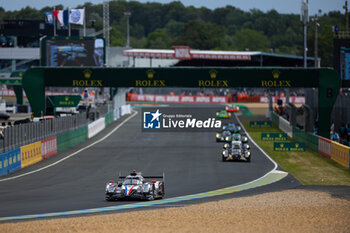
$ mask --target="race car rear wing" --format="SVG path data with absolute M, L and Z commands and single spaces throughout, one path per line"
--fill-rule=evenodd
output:
M 137 173 L 134 175 L 140 175 L 145 179 L 163 179 L 161 180 L 165 181 L 165 175 L 164 172 L 162 176 L 144 176 L 140 174 L 142 173 Z M 121 176 L 121 172 L 120 174 L 119 172 L 118 179 L 124 179 L 128 176 Z

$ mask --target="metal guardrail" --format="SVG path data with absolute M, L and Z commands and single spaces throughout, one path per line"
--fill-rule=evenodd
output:
M 76 129 L 80 128 L 101 117 L 105 116 L 112 108 L 110 104 L 106 104 L 99 107 L 88 112 L 83 112 L 76 115 L 61 117 L 52 119 L 48 119 L 41 121 L 9 126 L 3 129 L 1 133 L 0 140 L 0 153 L 4 153 L 19 147 L 25 145 L 38 141 L 70 131 Z
M 334 32 L 333 35 L 334 38 L 341 39 L 349 39 L 350 37 L 350 31 L 337 31 L 339 32 Z

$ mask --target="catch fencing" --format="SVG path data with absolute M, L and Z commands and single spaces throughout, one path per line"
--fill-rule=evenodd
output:
M 44 120 L 37 122 L 32 122 L 24 124 L 10 126 L 3 129 L 2 134 L 2 138 L 0 141 L 0 153 L 4 153 L 24 145 L 27 145 L 37 141 L 43 140 L 72 130 L 80 128 L 86 125 L 89 121 L 87 117 L 86 113 L 82 113 L 75 115 Z
M 130 105 L 122 105 L 114 109 L 111 105 L 104 105 L 94 111 L 70 116 L 44 120 L 40 122 L 35 122 L 19 125 L 9 126 L 3 130 L 2 144 L 0 156 L 0 176 L 13 172 L 17 170 L 36 163 L 55 154 L 85 141 L 102 131 L 105 127 L 126 114 L 131 114 Z

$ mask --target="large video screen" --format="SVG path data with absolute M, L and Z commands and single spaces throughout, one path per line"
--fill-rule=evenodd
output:
M 101 38 L 87 38 L 79 39 L 81 38 L 63 37 L 55 37 L 51 38 L 45 38 L 42 42 L 42 65 L 50 67 L 71 66 L 90 66 L 103 67 L 105 63 L 105 47 L 104 40 Z

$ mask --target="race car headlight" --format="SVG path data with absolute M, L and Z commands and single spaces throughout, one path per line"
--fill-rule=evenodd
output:
M 222 153 L 223 156 L 227 157 L 228 155 L 228 151 L 224 150 Z
M 226 105 L 225 110 L 228 110 L 230 108 L 227 106 Z
M 249 157 L 251 153 L 249 152 L 246 153 Z
M 249 149 L 250 147 L 250 145 L 246 145 L 246 148 Z
M 224 126 L 222 128 L 223 130 L 227 130 L 225 129 L 228 127 Z
M 239 112 L 240 107 L 238 106 L 236 108 Z
M 226 149 L 230 146 L 229 145 L 228 143 L 225 143 L 223 147 Z
M 241 130 L 241 127 L 239 126 L 236 127 L 238 128 L 236 129 Z
M 219 138 L 220 136 L 220 134 L 218 133 L 216 133 L 216 138 Z
M 230 140 L 230 137 L 226 136 L 228 137 L 225 137 L 225 140 L 228 141 Z

